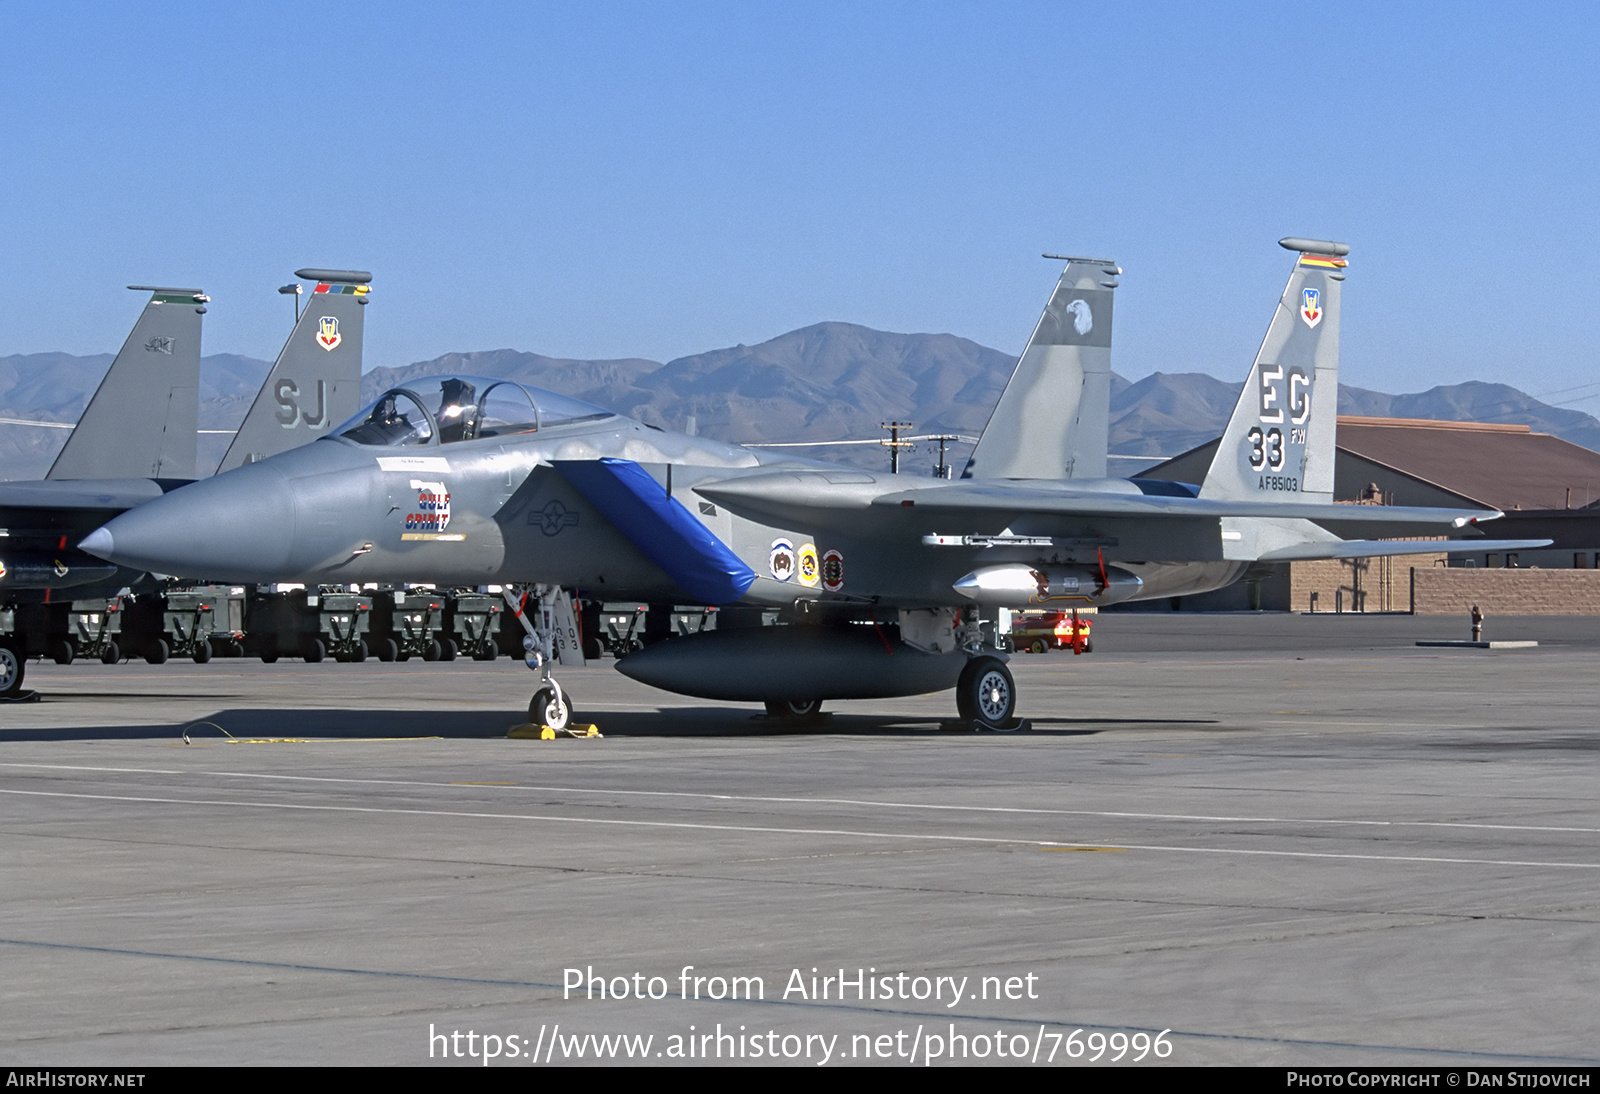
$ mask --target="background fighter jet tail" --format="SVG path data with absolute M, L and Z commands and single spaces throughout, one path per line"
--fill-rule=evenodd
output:
M 1069 258 L 1058 284 L 964 470 L 962 478 L 1082 479 L 1106 477 L 1111 366 L 1112 300 L 1120 270 L 1109 260 Z
M 198 289 L 128 286 L 153 294 L 45 478 L 54 480 L 146 477 L 193 480 L 196 476 L 196 442 L 201 324 L 208 298 Z
M 1300 254 L 1200 491 L 1200 498 L 1235 500 L 1332 503 L 1338 384 L 1340 293 L 1349 246 L 1341 243 L 1286 237 L 1279 245 Z
M 371 275 L 364 271 L 301 269 L 295 276 L 317 282 L 305 307 L 217 470 L 217 474 L 289 450 L 320 437 L 359 411 L 362 364 L 363 316 Z

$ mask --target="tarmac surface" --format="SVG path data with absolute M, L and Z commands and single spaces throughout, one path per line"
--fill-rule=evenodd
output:
M 605 663 L 560 675 L 604 739 L 510 740 L 536 679 L 516 662 L 432 664 L 29 664 L 41 702 L 0 705 L 0 1060 L 9 1065 L 426 1064 L 529 1066 L 607 1059 L 804 1064 L 1041 1063 L 1131 1062 L 1472 1067 L 1600 1063 L 1593 1015 L 1600 990 L 1600 618 L 1490 619 L 1485 637 L 1541 643 L 1517 650 L 1416 648 L 1417 639 L 1467 638 L 1465 620 L 1401 616 L 1174 615 L 1102 614 L 1092 655 L 1020 655 L 1012 661 L 1030 731 L 1002 734 L 941 731 L 951 696 L 833 704 L 823 722 L 798 728 L 759 717 L 751 706 L 682 699 L 635 685 Z M 604 982 L 604 1000 L 565 985 Z

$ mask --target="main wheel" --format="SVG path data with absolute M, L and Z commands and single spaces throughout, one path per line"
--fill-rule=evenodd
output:
M 820 717 L 822 705 L 822 699 L 811 699 L 807 700 L 783 701 L 770 700 L 765 702 L 766 713 L 769 717 L 783 720 L 801 722 L 813 721 Z
M 16 696 L 21 692 L 25 671 L 25 661 L 11 641 L 0 641 L 0 697 L 8 698 Z
M 67 639 L 59 639 L 52 643 L 50 647 L 52 656 L 55 662 L 60 665 L 70 665 L 74 659 L 75 653 L 71 642 Z
M 104 665 L 115 665 L 121 658 L 121 652 L 118 644 L 114 641 L 108 641 L 101 653 L 101 660 Z
M 571 695 L 564 688 L 561 694 L 561 702 L 557 701 L 555 689 L 542 687 L 535 692 L 529 706 L 529 719 L 530 723 L 560 730 L 568 727 L 572 720 Z
M 143 654 L 148 663 L 158 665 L 166 662 L 170 654 L 170 647 L 164 638 L 157 638 L 152 641 Z
M 970 660 L 962 672 L 957 685 L 957 711 L 963 719 L 995 727 L 1003 726 L 1013 718 L 1015 706 L 1015 686 L 1011 673 L 1005 664 L 996 658 L 978 657 Z
M 318 663 L 324 660 L 327 654 L 326 645 L 320 637 L 309 637 L 303 643 L 301 652 L 303 660 L 308 663 Z

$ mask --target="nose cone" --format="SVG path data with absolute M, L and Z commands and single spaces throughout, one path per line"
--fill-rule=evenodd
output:
M 196 579 L 263 581 L 286 579 L 297 527 L 293 493 L 284 475 L 268 461 L 177 489 L 123 513 L 82 541 L 83 550 L 134 569 Z

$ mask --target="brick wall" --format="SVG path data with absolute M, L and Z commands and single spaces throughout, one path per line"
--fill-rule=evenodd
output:
M 1487 615 L 1600 615 L 1600 570 L 1554 569 L 1487 569 L 1456 567 L 1417 567 L 1411 569 L 1411 610 L 1418 614 L 1466 614 L 1474 603 Z
M 1292 562 L 1290 569 L 1287 610 L 1298 612 L 1310 611 L 1333 612 L 1341 607 L 1344 612 L 1411 611 L 1408 571 L 1411 566 L 1431 566 L 1447 557 L 1441 554 L 1437 556 L 1406 556 L 1399 558 L 1371 558 Z

